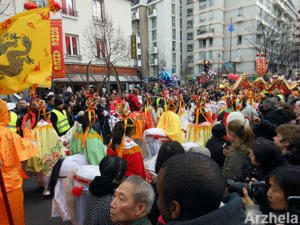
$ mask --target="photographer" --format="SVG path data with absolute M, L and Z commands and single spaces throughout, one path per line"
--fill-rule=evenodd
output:
M 300 214 L 300 207 L 299 198 L 297 199 L 300 195 L 300 183 L 299 179 L 300 173 L 300 166 L 282 166 L 277 168 L 270 173 L 269 184 L 269 188 L 267 192 L 267 195 L 269 203 L 269 208 L 260 210 L 258 205 L 255 205 L 251 198 L 249 197 L 247 189 L 243 188 L 244 197 L 242 199 L 244 205 L 246 209 L 246 219 L 248 219 L 254 224 L 262 224 L 264 221 L 251 220 L 254 218 L 258 218 L 257 215 L 262 215 L 258 217 L 263 219 L 263 215 L 269 214 L 268 215 L 266 222 L 270 224 L 274 223 L 293 224 L 299 224 Z M 275 218 L 272 216 L 275 215 Z

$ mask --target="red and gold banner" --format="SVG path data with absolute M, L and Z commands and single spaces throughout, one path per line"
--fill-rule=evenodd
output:
M 264 54 L 262 54 L 262 60 L 261 58 L 262 66 L 262 74 L 265 75 L 267 71 L 266 66 L 266 59 Z
M 66 76 L 64 62 L 63 42 L 62 27 L 62 20 L 60 19 L 51 19 L 51 31 L 50 29 L 51 37 L 51 50 L 53 65 L 53 79 L 61 78 L 65 78 Z
M 259 54 L 256 54 L 257 58 L 256 59 L 256 63 L 257 75 L 260 76 L 261 74 L 261 61 L 259 57 Z

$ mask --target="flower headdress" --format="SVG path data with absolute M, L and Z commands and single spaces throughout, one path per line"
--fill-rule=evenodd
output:
M 38 103 L 39 109 L 38 115 L 38 119 L 37 121 L 41 120 L 40 119 L 40 115 L 44 115 L 43 116 L 46 121 L 46 117 L 49 113 L 50 115 L 50 112 L 46 112 L 46 104 L 44 100 L 40 100 Z
M 127 127 L 134 127 L 136 126 L 135 121 L 131 118 L 129 116 L 129 112 L 128 105 L 124 103 L 126 102 L 122 100 L 120 104 L 121 105 L 117 105 L 114 101 L 114 104 L 117 110 L 120 114 L 122 116 L 122 120 L 124 124 L 124 132 L 122 138 L 121 144 L 118 152 L 118 156 L 121 157 L 122 157 L 123 151 L 122 151 L 124 147 L 125 143 L 126 131 Z M 128 120 L 131 120 L 132 122 L 132 124 L 128 124 Z

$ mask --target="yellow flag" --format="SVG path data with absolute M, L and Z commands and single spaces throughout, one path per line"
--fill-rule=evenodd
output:
M 28 88 L 34 84 L 38 84 L 38 86 L 47 87 L 51 87 L 52 67 L 51 47 L 50 38 L 50 7 L 45 7 L 26 11 L 16 15 L 0 23 L 0 95 L 5 95 L 20 92 Z

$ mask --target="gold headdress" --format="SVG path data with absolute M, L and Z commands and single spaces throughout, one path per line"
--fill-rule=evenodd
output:
M 40 100 L 38 103 L 39 109 L 38 115 L 38 119 L 37 121 L 41 120 L 40 119 L 40 115 L 44 115 L 43 116 L 46 121 L 46 117 L 49 113 L 50 115 L 50 112 L 46 112 L 46 104 L 44 100 Z
M 87 96 L 88 96 L 87 103 L 88 108 L 87 109 L 88 114 L 89 124 L 86 130 L 83 135 L 82 142 L 82 148 L 84 148 L 86 143 L 86 139 L 89 131 L 92 126 L 95 122 L 96 121 L 96 117 L 95 110 L 97 102 L 99 95 L 97 93 L 93 95 L 91 95 L 88 91 Z

